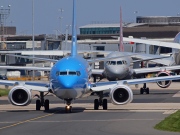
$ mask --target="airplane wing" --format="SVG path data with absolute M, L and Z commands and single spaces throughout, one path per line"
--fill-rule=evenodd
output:
M 1 80 L 0 83 L 0 85 L 10 86 L 14 86 L 18 85 L 23 86 L 31 90 L 42 92 L 48 92 L 48 86 L 49 86 L 48 82 L 41 82 L 27 81 L 23 82 L 25 81 L 15 81 L 5 80 Z
M 126 57 L 134 55 L 135 54 L 128 54 L 124 56 L 107 57 L 101 58 L 88 59 L 87 61 L 90 63 L 93 63 L 102 61 L 106 61 L 106 60 L 119 58 Z M 37 57 L 31 57 L 18 55 L 8 54 L 6 55 L 11 56 L 23 58 L 32 59 L 42 61 L 47 61 L 56 62 L 59 60 L 49 59 Z
M 132 56 L 132 54 L 129 54 L 122 56 L 108 57 L 100 58 L 90 59 L 86 60 L 89 62 L 87 63 L 93 63 L 97 62 L 104 61 L 112 59 L 122 58 L 125 57 Z M 134 54 L 133 53 L 133 55 L 134 55 Z
M 147 61 L 151 61 L 156 63 L 168 66 L 172 63 L 172 58 L 169 56 L 164 56 L 148 54 L 144 54 L 128 52 L 119 52 L 122 53 L 126 56 L 121 56 L 122 57 L 129 56 L 133 58 L 140 59 L 142 60 L 134 60 L 133 62 Z M 22 51 L 22 54 L 27 55 L 42 55 L 40 54 L 58 55 L 57 52 L 60 52 L 59 50 L 57 51 L 58 50 L 54 51 L 55 50 L 51 51 L 34 51 L 36 52 L 30 51 Z M 33 57 L 18 55 L 11 54 L 7 54 L 5 55 L 11 56 L 23 58 L 32 59 L 40 61 L 44 61 L 57 62 L 58 60 L 43 58 L 37 57 Z M 81 51 L 79 52 L 83 54 L 89 53 L 92 54 L 90 53 L 97 54 L 104 54 L 106 55 L 110 53 L 110 51 L 92 51 L 88 52 L 87 50 Z M 103 61 L 107 60 L 107 59 L 107 57 L 103 58 L 97 58 L 88 60 L 89 63 L 100 62 L 98 61 Z M 116 57 L 108 58 L 109 59 L 121 58 L 120 57 L 119 55 L 118 57 Z M 60 51 L 62 52 L 63 52 L 67 53 L 68 51 Z M 16 52 L 15 50 L 14 54 Z M 13 52 L 12 50 L 11 53 Z M 164 60 L 159 60 L 162 59 Z M 48 53 L 50 52 L 50 54 Z M 42 53 L 43 52 L 45 53 Z
M 0 69 L 15 69 L 28 70 L 32 70 L 45 71 L 50 71 L 51 69 L 51 67 L 30 67 L 16 66 L 0 66 Z
M 20 53 L 22 55 L 41 55 L 48 56 L 46 55 L 50 56 L 48 55 L 53 56 L 64 56 L 68 54 L 70 54 L 70 50 L 40 50 L 30 51 L 23 50 L 19 51 L 0 51 L 0 54 L 18 54 Z M 78 54 L 104 54 L 106 55 L 110 53 L 112 51 L 107 51 L 91 50 L 78 50 Z
M 147 68 L 133 69 L 134 74 L 138 74 L 149 73 L 153 73 L 163 71 L 167 71 L 180 70 L 180 66 L 179 65 L 177 66 L 173 66 L 159 67 Z
M 36 57 L 32 57 L 19 55 L 7 54 L 5 55 L 9 56 L 20 57 L 21 58 L 32 59 L 40 61 L 44 61 L 57 62 L 59 60 L 51 59 L 44 58 Z
M 145 54 L 138 54 L 133 57 L 134 58 L 139 59 L 137 60 L 133 60 L 133 63 L 138 62 L 145 61 L 149 61 L 160 64 L 167 66 L 172 65 L 173 60 L 174 61 L 172 57 L 170 56 L 163 56 L 159 55 Z
M 123 40 L 127 42 L 144 43 L 142 44 L 154 45 L 159 46 L 172 48 L 176 49 L 180 49 L 180 44 L 178 43 L 169 42 L 155 41 L 143 39 L 131 38 L 125 38 L 124 36 Z
M 110 90 L 117 85 L 131 85 L 140 84 L 154 82 L 162 81 L 173 80 L 178 80 L 180 79 L 180 75 L 175 75 L 177 76 L 172 76 L 160 77 L 146 78 L 140 79 L 136 79 L 126 80 L 120 81 L 104 82 L 100 82 L 93 84 L 92 83 L 91 89 L 93 92 L 97 92 L 102 91 Z

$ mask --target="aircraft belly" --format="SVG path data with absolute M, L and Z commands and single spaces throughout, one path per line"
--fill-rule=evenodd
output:
M 84 92 L 84 90 L 80 88 L 76 89 L 78 88 L 74 89 L 68 89 L 58 88 L 60 89 L 56 89 L 54 92 L 54 94 L 58 97 L 62 99 L 74 99 L 78 98 L 82 96 Z

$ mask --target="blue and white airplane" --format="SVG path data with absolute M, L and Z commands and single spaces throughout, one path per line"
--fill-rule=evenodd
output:
M 110 98 L 112 102 L 117 105 L 121 105 L 129 103 L 133 100 L 133 93 L 129 86 L 127 85 L 153 82 L 171 80 L 175 80 L 180 79 L 180 75 L 174 76 L 161 77 L 151 78 L 135 79 L 131 80 L 115 81 L 106 82 L 92 83 L 89 80 L 91 76 L 91 66 L 88 64 L 97 61 L 95 60 L 88 61 L 83 58 L 77 54 L 77 45 L 76 24 L 76 0 L 73 0 L 73 9 L 72 40 L 71 55 L 61 59 L 57 61 L 50 71 L 50 80 L 49 84 L 37 82 L 30 82 L 26 81 L 26 82 L 15 81 L 1 80 L 0 85 L 7 85 L 14 86 L 10 91 L 8 97 L 11 104 L 18 106 L 25 106 L 31 103 L 32 96 L 31 91 L 34 90 L 41 92 L 39 98 L 36 102 L 36 110 L 40 110 L 41 106 L 45 108 L 45 110 L 49 110 L 49 100 L 44 100 L 45 95 L 43 94 L 46 92 L 50 92 L 59 98 L 65 101 L 67 105 L 65 108 L 66 112 L 71 112 L 72 110 L 71 104 L 73 100 L 80 98 L 89 96 L 93 92 L 97 92 L 99 97 L 99 98 L 94 100 L 94 109 L 97 110 L 99 109 L 99 106 L 102 106 L 104 110 L 108 109 L 107 99 L 104 99 L 103 94 L 104 91 L 110 91 Z M 32 67 L 31 70 L 35 69 L 36 70 L 41 70 L 45 68 Z M 97 59 L 98 61 L 103 60 L 104 62 L 107 58 L 105 59 Z M 8 68 L 5 65 L 4 68 Z

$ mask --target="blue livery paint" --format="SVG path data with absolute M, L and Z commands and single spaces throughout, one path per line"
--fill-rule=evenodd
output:
M 67 100 L 68 99 L 73 99 L 81 97 L 91 91 L 89 87 L 90 85 L 89 81 L 89 77 L 91 74 L 91 68 L 89 68 L 89 64 L 88 63 L 85 59 L 80 56 L 77 55 L 77 44 L 76 25 L 76 0 L 74 0 L 73 3 L 73 15 L 72 34 L 72 40 L 71 51 L 71 55 L 60 60 L 52 67 L 50 74 L 50 86 L 55 95 L 60 98 L 63 99 Z
M 80 97 L 86 92 L 89 74 L 88 73 L 88 68 L 89 66 L 86 60 L 79 56 L 69 56 L 71 57 L 66 57 L 57 62 L 53 67 L 51 71 L 50 77 L 52 88 L 53 91 L 56 96 L 62 99 L 70 98 L 75 99 L 73 98 L 78 98 Z M 77 74 L 70 74 L 71 72 Z M 65 73 L 66 74 L 61 74 L 61 73 Z
M 72 30 L 72 39 L 71 52 L 71 56 L 76 56 L 77 54 L 77 40 L 76 25 L 76 0 L 73 0 L 73 15 Z

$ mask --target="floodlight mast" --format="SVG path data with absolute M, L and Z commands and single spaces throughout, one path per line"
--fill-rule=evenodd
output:
M 35 44 L 34 39 L 35 41 L 34 36 L 34 0 L 32 0 L 32 49 L 34 52 Z M 32 79 L 35 80 L 35 73 L 33 69 Z M 35 64 L 34 58 L 33 60 L 33 68 Z M 34 57 L 34 53 L 33 56 Z

